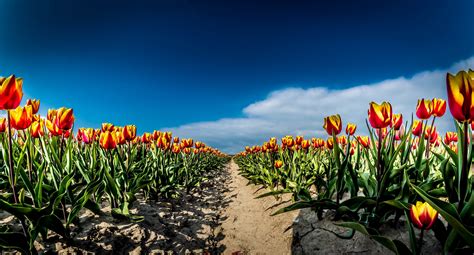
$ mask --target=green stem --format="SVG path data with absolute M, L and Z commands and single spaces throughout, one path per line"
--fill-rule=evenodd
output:
M 468 157 L 467 159 L 468 153 L 468 134 L 469 136 L 468 122 L 464 122 L 464 127 L 463 131 L 464 133 L 462 157 L 462 162 L 461 177 L 460 181 L 461 185 L 460 190 L 460 196 L 458 206 L 458 212 L 461 212 L 463 208 L 464 202 L 466 196 L 468 179 L 469 172 Z
M 17 192 L 16 194 L 15 183 L 15 175 L 13 167 L 13 157 L 12 152 L 13 154 L 12 147 L 12 139 L 11 128 L 10 111 L 8 110 L 7 109 L 8 127 L 8 145 L 9 169 L 9 173 L 12 190 L 13 195 L 15 204 L 16 203 L 18 203 Z

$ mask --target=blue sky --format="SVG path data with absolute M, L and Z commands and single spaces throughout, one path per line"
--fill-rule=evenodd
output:
M 469 67 L 474 53 L 474 24 L 472 20 L 473 1 L 466 1 L 387 1 L 182 1 L 178 0 L 156 1 L 97 1 L 93 0 L 61 1 L 0 0 L 0 34 L 0 75 L 4 76 L 14 73 L 24 78 L 24 89 L 27 96 L 41 100 L 44 109 L 65 106 L 74 108 L 78 125 L 98 127 L 102 122 L 110 122 L 120 125 L 135 123 L 141 132 L 156 129 L 170 129 L 182 136 L 191 135 L 229 152 L 234 152 L 247 143 L 258 143 L 270 136 L 278 136 L 286 133 L 316 135 L 321 131 L 320 111 L 306 115 L 291 113 L 307 110 L 307 105 L 290 111 L 289 105 L 281 105 L 287 93 L 309 96 L 308 101 L 320 100 L 312 97 L 325 89 L 332 95 L 365 85 L 371 86 L 402 77 L 408 82 L 424 72 L 434 73 L 456 67 Z M 281 109 L 265 110 L 256 107 L 266 106 L 270 101 Z M 279 116 L 282 123 L 269 121 L 271 115 Z M 381 90 L 366 100 L 385 96 Z M 329 103 L 316 106 L 329 112 Z M 443 97 L 443 87 L 438 94 Z M 334 112 L 345 110 L 336 108 Z M 298 105 L 293 101 L 287 104 Z

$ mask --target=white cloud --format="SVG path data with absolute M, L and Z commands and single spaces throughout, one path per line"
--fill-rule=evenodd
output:
M 446 73 L 474 67 L 474 56 L 455 64 L 446 70 L 437 70 L 421 72 L 411 77 L 400 77 L 371 84 L 365 84 L 344 89 L 334 90 L 326 87 L 300 88 L 289 88 L 271 92 L 265 99 L 249 105 L 243 109 L 244 118 L 226 118 L 214 121 L 192 123 L 172 128 L 164 128 L 181 137 L 191 137 L 203 141 L 228 153 L 234 153 L 242 150 L 245 145 L 260 144 L 271 136 L 280 137 L 287 135 L 303 135 L 307 137 L 327 137 L 322 127 L 324 116 L 340 113 L 344 126 L 348 121 L 358 124 L 358 133 L 366 133 L 365 121 L 369 102 L 373 101 L 377 102 L 386 101 L 391 103 L 395 113 L 402 113 L 405 121 L 411 119 L 411 114 L 415 111 L 417 100 L 421 98 L 431 98 L 436 97 L 447 99 L 445 79 Z M 448 108 L 446 115 L 437 121 L 438 130 L 443 131 L 454 129 Z

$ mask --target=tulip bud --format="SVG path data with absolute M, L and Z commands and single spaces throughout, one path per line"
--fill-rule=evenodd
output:
M 40 105 L 40 101 L 35 99 L 28 99 L 26 103 L 26 105 L 30 105 L 32 108 L 33 114 L 34 114 L 38 113 Z
M 2 133 L 6 131 L 6 118 L 0 118 L 0 133 Z
M 20 106 L 15 109 L 10 111 L 11 116 L 10 117 L 11 125 L 14 129 L 18 130 L 22 130 L 28 128 L 31 124 L 33 120 L 33 116 L 32 107 L 30 106 L 20 107 Z
M 445 114 L 446 110 L 446 101 L 442 99 L 437 98 L 433 98 L 435 99 L 432 99 L 433 112 L 432 110 L 433 115 L 437 117 L 441 117 Z
M 354 135 L 355 131 L 356 131 L 357 127 L 356 125 L 352 123 L 348 123 L 346 127 L 346 134 L 349 136 Z
M 324 118 L 324 123 L 323 127 L 331 137 L 333 135 L 339 135 L 342 129 L 342 122 L 339 114 L 335 115 L 332 115 Z
M 135 125 L 127 125 L 125 126 L 124 126 L 123 130 L 122 130 L 124 138 L 128 141 L 132 141 L 136 136 L 136 129 L 137 129 Z
M 414 134 L 412 135 L 419 136 L 422 134 L 423 130 L 423 123 L 421 121 L 417 120 L 415 120 L 413 124 L 412 132 Z
M 450 111 L 452 115 L 457 121 L 461 122 L 470 121 L 474 116 L 474 103 L 472 99 L 473 95 L 474 81 L 473 82 L 474 75 L 474 71 L 470 70 L 468 71 L 470 72 L 462 71 L 459 72 L 454 76 L 447 72 L 447 77 L 446 79 L 447 85 L 448 103 Z
M 429 230 L 433 225 L 437 219 L 438 213 L 437 211 L 430 206 L 427 202 L 422 203 L 424 202 L 417 201 L 415 206 L 413 204 L 410 210 L 410 216 L 411 220 L 416 227 L 420 229 Z
M 283 161 L 279 160 L 275 160 L 274 165 L 275 168 L 278 169 L 282 167 L 283 165 Z
M 384 128 L 390 125 L 392 120 L 392 107 L 390 103 L 384 102 L 380 105 L 376 104 L 375 102 L 371 102 L 369 105 L 368 116 L 369 121 L 372 127 L 377 129 Z
M 418 118 L 424 120 L 424 119 L 428 119 L 431 117 L 432 111 L 432 101 L 430 100 L 421 99 L 420 101 L 419 99 L 417 105 L 416 110 L 416 114 Z
M 399 130 L 401 127 L 403 121 L 403 117 L 402 114 L 393 114 L 392 117 L 391 127 L 395 130 Z
M 33 138 L 38 138 L 44 135 L 44 120 L 40 119 L 41 120 L 35 121 L 33 122 L 30 127 L 30 133 Z
M 22 88 L 23 80 L 20 78 L 16 78 L 15 75 L 12 75 L 8 77 L 0 77 L 0 110 L 9 110 L 17 108 L 20 104 L 23 96 Z
M 102 132 L 99 139 L 100 146 L 104 149 L 108 150 L 113 149 L 116 147 L 116 137 L 115 132 L 107 131 L 103 132 Z
M 101 127 L 101 131 L 103 132 L 108 131 L 113 132 L 111 131 L 115 131 L 115 128 L 113 124 L 109 123 L 102 123 Z

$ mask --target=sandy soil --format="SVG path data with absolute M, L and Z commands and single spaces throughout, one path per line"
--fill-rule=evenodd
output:
M 284 232 L 287 228 L 291 227 L 298 212 L 292 212 L 274 216 L 270 216 L 271 213 L 277 210 L 276 203 L 280 206 L 289 205 L 290 196 L 284 196 L 277 202 L 274 197 L 267 197 L 259 199 L 255 199 L 255 197 L 268 191 L 260 188 L 260 191 L 256 185 L 247 185 L 248 181 L 243 177 L 238 174 L 238 167 L 233 161 L 230 166 L 230 176 L 231 180 L 228 191 L 225 196 L 231 199 L 228 207 L 224 208 L 223 214 L 226 219 L 222 224 L 224 238 L 221 243 L 226 247 L 226 253 L 231 252 L 239 252 L 242 254 L 270 254 L 274 255 L 283 254 L 290 254 L 291 250 L 293 235 L 291 230 Z

